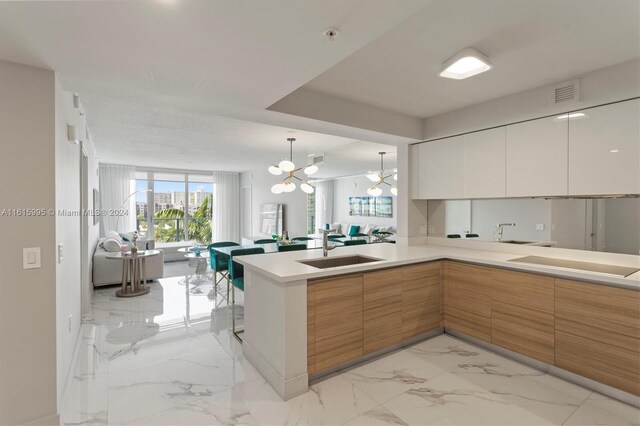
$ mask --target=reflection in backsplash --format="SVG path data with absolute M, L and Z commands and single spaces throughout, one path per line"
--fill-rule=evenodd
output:
M 640 198 L 617 198 L 615 199 L 498 199 L 476 200 L 447 200 L 429 201 L 428 206 L 429 236 L 460 235 L 463 239 L 466 234 L 477 234 L 479 240 L 494 241 L 499 238 L 504 241 L 535 242 L 555 247 L 640 255 Z M 497 224 L 504 224 L 501 239 Z

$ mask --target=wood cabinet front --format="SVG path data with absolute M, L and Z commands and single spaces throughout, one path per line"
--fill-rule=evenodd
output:
M 364 353 L 368 354 L 397 344 L 402 341 L 402 268 L 394 268 L 364 274 Z
M 430 262 L 404 267 L 402 273 L 402 328 L 402 340 L 406 340 L 433 330 L 442 327 L 443 323 L 442 271 L 442 262 Z
M 348 276 L 313 282 L 314 309 L 315 313 L 315 342 L 314 346 L 315 364 L 314 372 L 319 372 L 339 365 L 363 356 L 363 275 L 350 275 Z
M 640 291 L 617 288 L 560 279 L 556 279 L 555 298 L 555 364 L 559 367 L 636 395 L 640 395 Z
M 554 364 L 554 279 L 550 277 L 496 269 L 492 270 L 492 343 L 497 345 L 552 365 Z
M 491 268 L 451 262 L 446 262 L 445 271 L 445 326 L 451 329 L 491 343 Z

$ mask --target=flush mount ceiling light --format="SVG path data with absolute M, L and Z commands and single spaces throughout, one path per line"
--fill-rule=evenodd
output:
M 381 152 L 377 153 L 381 156 L 380 165 L 380 170 L 376 173 L 370 173 L 366 175 L 368 179 L 375 183 L 374 185 L 367 189 L 367 193 L 371 196 L 380 196 L 383 192 L 380 186 L 385 185 L 391 186 L 391 184 L 385 181 L 387 179 L 392 177 L 397 181 L 397 170 L 392 171 L 389 175 L 385 175 L 384 164 L 384 156 L 387 152 Z M 391 187 L 390 191 L 394 196 L 397 195 L 397 188 Z
M 281 182 L 276 184 L 271 187 L 271 192 L 275 194 L 280 194 L 284 192 L 292 192 L 296 189 L 296 185 L 293 180 L 301 181 L 300 188 L 305 193 L 310 194 L 314 192 L 314 187 L 307 182 L 301 179 L 294 174 L 302 169 L 304 174 L 308 176 L 314 174 L 318 171 L 318 167 L 314 164 L 303 167 L 296 168 L 295 164 L 292 161 L 292 145 L 296 138 L 286 138 L 290 145 L 289 157 L 279 162 L 278 166 L 272 165 L 268 167 L 268 171 L 272 174 L 278 176 L 286 174 L 285 178 Z
M 486 56 L 472 48 L 466 48 L 459 52 L 444 63 L 442 70 L 439 75 L 442 77 L 461 80 L 488 71 L 493 67 Z

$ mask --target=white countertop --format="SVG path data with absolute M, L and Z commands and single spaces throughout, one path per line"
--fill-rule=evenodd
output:
M 382 259 L 374 262 L 322 269 L 317 268 L 298 262 L 302 260 L 317 259 L 322 258 L 322 249 L 276 253 L 244 256 L 236 258 L 238 262 L 278 282 L 284 283 L 302 280 L 314 279 L 404 265 L 414 263 L 446 259 L 499 267 L 520 271 L 536 273 L 602 284 L 612 286 L 640 290 L 640 271 L 626 277 L 566 268 L 513 262 L 508 260 L 524 257 L 520 249 L 510 253 L 457 247 L 435 244 L 408 246 L 381 243 L 344 247 L 339 247 L 329 252 L 329 257 L 337 257 L 356 254 Z M 602 262 L 622 266 L 640 267 L 640 256 L 626 256 L 622 260 Z M 564 258 L 554 255 L 550 250 L 548 257 Z

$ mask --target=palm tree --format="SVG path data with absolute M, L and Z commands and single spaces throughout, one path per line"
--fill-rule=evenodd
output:
M 208 195 L 204 197 L 203 201 L 196 211 L 189 217 L 188 224 L 188 235 L 190 239 L 195 239 L 198 243 L 205 244 L 210 244 L 212 237 L 211 220 L 212 214 L 211 199 Z M 185 211 L 180 208 L 166 208 L 156 212 L 154 218 L 165 223 L 164 227 L 156 227 L 154 231 L 154 236 L 157 241 L 167 242 L 178 241 L 180 233 L 179 224 L 180 221 L 175 219 L 184 219 Z

